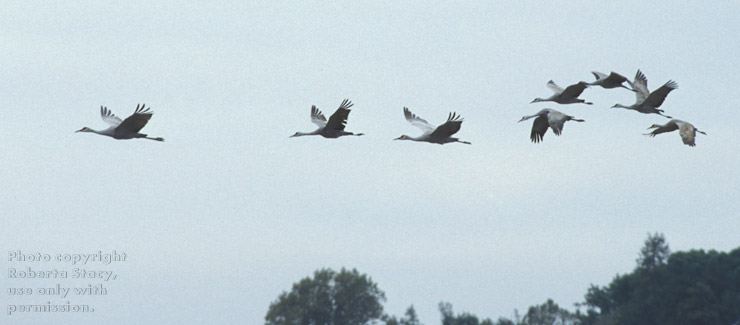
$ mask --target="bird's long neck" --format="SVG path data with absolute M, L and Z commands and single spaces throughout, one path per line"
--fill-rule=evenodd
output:
M 414 137 L 413 137 L 406 135 L 402 135 L 401 137 L 394 139 L 397 140 L 407 140 L 421 142 L 426 142 L 426 140 L 421 138 L 424 136 Z
M 517 122 L 521 122 L 532 118 L 537 117 L 540 115 L 538 114 L 534 114 L 536 115 L 532 115 L 521 117 L 523 118 L 519 121 Z
M 631 109 L 635 109 L 631 106 L 626 106 L 618 103 L 611 107 L 614 108 L 618 108 Z
M 90 128 L 86 128 L 84 131 L 82 130 L 78 131 L 80 132 L 90 132 L 105 136 L 113 137 L 114 133 L 114 129 L 113 128 L 109 128 L 104 130 L 95 130 Z
M 297 132 L 293 135 L 291 137 L 307 136 L 314 135 L 319 135 L 322 129 L 318 129 L 312 132 Z

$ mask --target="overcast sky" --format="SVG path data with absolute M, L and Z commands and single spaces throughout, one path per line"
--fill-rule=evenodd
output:
M 386 294 L 385 312 L 400 316 L 412 303 L 425 324 L 439 324 L 438 302 L 449 301 L 456 310 L 494 319 L 551 299 L 572 310 L 591 284 L 607 285 L 617 273 L 631 272 L 646 233 L 663 232 L 672 250 L 711 249 L 726 251 L 740 246 L 740 146 L 737 139 L 740 31 L 740 5 L 733 1 L 678 3 L 673 1 L 459 2 L 276 2 L 215 4 L 211 2 L 129 1 L 116 6 L 97 2 L 2 2 L 0 13 L 1 117 L 0 246 L 7 251 L 58 253 L 127 252 L 127 262 L 91 268 L 118 273 L 104 297 L 0 297 L 1 305 L 73 302 L 93 305 L 95 313 L 27 313 L 1 317 L 19 323 L 59 322 L 76 323 L 263 323 L 269 304 L 294 283 L 321 268 L 353 268 L 372 277 Z M 677 132 L 647 138 L 646 127 L 668 119 L 610 107 L 617 103 L 632 105 L 636 96 L 625 89 L 588 88 L 581 96 L 595 105 L 529 104 L 536 97 L 549 97 L 548 79 L 563 86 L 593 79 L 590 71 L 618 72 L 632 79 L 639 68 L 646 74 L 652 91 L 671 79 L 679 84 L 661 107 L 669 115 L 692 123 L 708 135 L 698 135 L 695 148 L 683 145 Z M 73 133 L 84 126 L 104 130 L 98 107 L 105 105 L 123 119 L 141 102 L 156 112 L 143 131 L 167 141 L 119 140 L 88 133 Z M 402 134 L 417 136 L 421 131 L 403 120 L 403 106 L 437 126 L 454 110 L 466 118 L 457 136 L 473 145 L 391 141 Z M 296 131 L 314 131 L 308 112 L 315 104 L 329 117 L 345 97 L 355 102 L 346 129 L 366 136 L 332 139 L 317 137 L 288 138 Z M 567 123 L 560 138 L 548 131 L 541 144 L 529 142 L 530 123 L 517 120 L 549 106 L 587 121 Z M 101 281 L 5 279 L 2 287 L 79 286 Z M 72 269 L 67 263 L 11 263 L 5 255 L 1 268 Z

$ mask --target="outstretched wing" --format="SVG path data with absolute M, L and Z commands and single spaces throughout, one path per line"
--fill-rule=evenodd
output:
M 639 104 L 645 101 L 648 97 L 650 93 L 647 87 L 647 79 L 643 73 L 638 69 L 632 85 L 633 90 L 635 90 L 636 99 L 636 103 Z
M 344 130 L 350 111 L 349 108 L 353 106 L 353 103 L 346 98 L 341 104 L 339 108 L 335 112 L 335 113 L 331 115 L 326 125 L 326 128 L 331 129 L 342 131 Z
M 428 133 L 432 132 L 435 128 L 431 125 L 425 120 L 412 113 L 407 107 L 404 107 L 404 115 L 407 121 L 413 125 L 421 129 L 425 134 Z
M 326 126 L 327 122 L 326 118 L 325 117 L 321 111 L 314 105 L 312 105 L 311 112 L 311 121 L 319 127 L 322 128 Z
M 548 118 L 546 114 L 545 115 L 541 115 L 536 118 L 533 122 L 530 138 L 532 142 L 536 143 L 541 142 L 549 126 Z
M 549 126 L 552 130 L 554 134 L 559 136 L 563 130 L 564 124 L 568 116 L 558 111 L 554 110 L 550 110 L 549 114 L 547 114 L 547 121 Z M 543 135 L 544 137 L 544 132 Z
M 609 76 L 605 78 L 609 81 L 612 82 L 619 84 L 624 83 L 622 82 L 628 81 L 627 78 L 615 72 L 611 72 Z
M 141 104 L 143 105 L 138 105 L 134 113 L 120 123 L 115 132 L 122 135 L 129 134 L 134 134 L 139 132 L 147 123 L 152 116 L 153 112 L 150 112 L 150 108 L 145 108 L 145 104 Z
M 458 115 L 454 112 L 448 114 L 448 120 L 443 124 L 437 127 L 429 136 L 433 138 L 437 137 L 440 138 L 445 139 L 456 133 L 460 130 L 463 119 Z
M 563 92 L 564 90 L 564 89 L 556 84 L 555 84 L 553 80 L 549 80 L 551 81 L 548 81 L 547 85 L 555 94 L 559 94 Z
M 691 146 L 695 146 L 695 140 L 696 132 L 694 126 L 689 123 L 684 122 L 682 123 L 676 123 L 679 124 L 679 133 L 681 137 L 684 144 Z
M 679 128 L 677 120 L 670 120 L 669 122 L 664 125 L 660 126 L 659 126 L 651 132 L 647 134 L 652 137 L 662 133 L 671 132 L 678 129 Z
M 600 72 L 592 71 L 592 74 L 595 76 L 596 80 L 606 79 L 608 76 L 605 74 Z
M 114 127 L 118 127 L 122 122 L 122 120 L 116 116 L 109 110 L 105 107 L 101 105 L 101 117 L 103 121 Z
M 561 94 L 561 98 L 576 98 L 581 95 L 581 93 L 587 88 L 586 83 L 583 82 L 579 82 L 579 83 L 568 86 Z
M 678 84 L 673 80 L 669 80 L 669 81 L 658 89 L 649 94 L 646 100 L 645 99 L 646 103 L 653 107 L 657 107 L 661 106 L 668 94 L 673 90 L 678 88 Z

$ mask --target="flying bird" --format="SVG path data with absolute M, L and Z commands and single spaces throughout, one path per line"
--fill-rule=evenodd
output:
M 134 113 L 123 121 L 112 113 L 107 107 L 101 106 L 101 118 L 110 125 L 110 127 L 101 131 L 91 129 L 87 127 L 85 127 L 75 132 L 90 132 L 111 137 L 118 140 L 125 139 L 141 138 L 159 141 L 164 141 L 164 139 L 160 137 L 150 137 L 144 134 L 138 132 L 145 126 L 154 113 L 148 110 L 151 108 L 145 108 L 145 104 L 137 105 Z
M 654 113 L 668 118 L 672 117 L 662 114 L 664 110 L 658 109 L 663 103 L 668 94 L 673 90 L 678 88 L 678 84 L 674 81 L 670 80 L 653 92 L 649 92 L 647 85 L 647 79 L 643 73 L 639 70 L 638 70 L 634 79 L 632 86 L 636 96 L 636 103 L 630 106 L 626 106 L 621 104 L 616 104 L 611 108 L 619 107 L 637 111 L 641 113 L 648 114 Z
M 447 121 L 445 123 L 435 127 L 431 125 L 425 120 L 415 115 L 406 107 L 404 107 L 404 115 L 406 120 L 423 131 L 423 134 L 417 137 L 412 137 L 407 135 L 403 135 L 393 140 L 408 140 L 422 142 L 426 142 L 438 144 L 442 144 L 456 142 L 467 144 L 472 144 L 469 142 L 460 140 L 452 136 L 460 130 L 463 119 L 455 113 L 449 113 Z
M 608 75 L 600 72 L 592 71 L 592 74 L 596 77 L 596 81 L 586 84 L 592 86 L 600 86 L 606 89 L 621 87 L 632 91 L 636 91 L 631 88 L 624 86 L 623 83 L 626 82 L 631 86 L 632 84 L 627 78 L 617 73 L 612 72 Z
M 565 122 L 568 121 L 585 122 L 581 119 L 577 119 L 572 116 L 567 115 L 553 109 L 546 108 L 541 110 L 536 114 L 522 117 L 523 118 L 517 122 L 521 122 L 536 117 L 533 123 L 530 137 L 531 141 L 535 143 L 542 141 L 544 136 L 547 131 L 548 127 L 552 129 L 555 134 L 559 136 L 562 132 L 563 127 Z
M 336 138 L 347 135 L 362 136 L 364 133 L 359 133 L 355 134 L 351 132 L 344 131 L 350 111 L 349 107 L 353 107 L 353 103 L 347 99 L 345 99 L 337 110 L 330 117 L 328 121 L 321 111 L 314 105 L 311 109 L 311 121 L 319 127 L 316 131 L 306 133 L 302 132 L 297 132 L 290 137 L 294 137 L 312 135 L 320 135 L 326 138 Z
M 683 143 L 692 147 L 695 146 L 695 138 L 697 132 L 706 135 L 706 133 L 697 129 L 690 123 L 675 119 L 671 119 L 664 125 L 653 124 L 647 130 L 655 128 L 652 132 L 645 134 L 653 137 L 658 134 L 679 130 L 679 135 L 681 136 Z
M 584 103 L 588 105 L 592 105 L 593 103 L 577 98 L 586 89 L 587 85 L 586 83 L 582 81 L 575 84 L 571 85 L 564 89 L 556 84 L 551 79 L 546 85 L 555 93 L 550 97 L 545 99 L 541 98 L 535 98 L 531 103 L 550 101 L 562 104 Z

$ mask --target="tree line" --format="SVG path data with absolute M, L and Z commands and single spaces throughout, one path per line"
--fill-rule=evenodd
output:
M 662 234 L 648 234 L 637 260 L 635 269 L 630 273 L 616 276 L 607 286 L 590 285 L 584 296 L 584 301 L 575 303 L 575 312 L 562 307 L 550 299 L 539 305 L 530 306 L 524 315 L 515 310 L 513 319 L 500 317 L 494 321 L 490 318 L 481 319 L 468 311 L 456 315 L 450 302 L 439 302 L 441 325 L 553 325 L 682 324 L 711 324 L 740 325 L 740 246 L 729 253 L 699 250 L 672 253 Z M 422 325 L 412 304 L 402 316 L 389 315 L 383 312 L 384 293 L 370 277 L 357 271 L 343 268 L 339 272 L 329 269 L 315 270 L 313 277 L 307 277 L 294 284 L 290 292 L 283 292 L 269 307 L 265 320 L 267 325 Z

